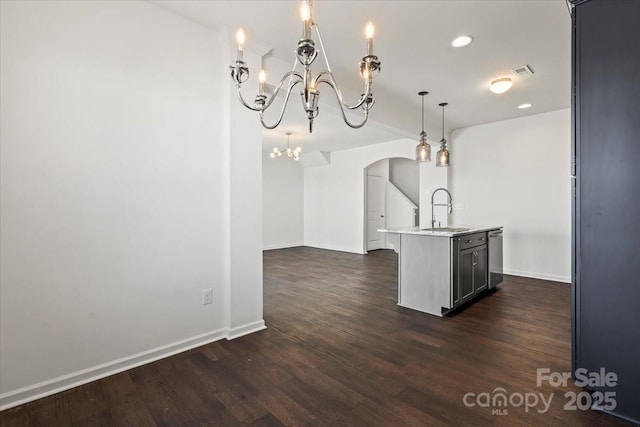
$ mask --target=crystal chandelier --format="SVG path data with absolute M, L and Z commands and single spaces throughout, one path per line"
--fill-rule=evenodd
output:
M 260 121 L 264 128 L 273 129 L 279 125 L 283 118 L 288 101 L 292 91 L 296 85 L 301 84 L 302 88 L 300 93 L 304 109 L 309 122 L 309 133 L 313 131 L 313 121 L 318 115 L 319 86 L 324 83 L 331 88 L 336 96 L 344 122 L 352 128 L 361 128 L 367 122 L 369 111 L 373 106 L 375 102 L 372 92 L 372 79 L 379 73 L 381 64 L 377 56 L 373 54 L 373 44 L 374 28 L 370 22 L 366 25 L 365 33 L 367 40 L 367 53 L 360 62 L 359 67 L 360 74 L 364 80 L 364 92 L 355 104 L 349 105 L 344 102 L 339 88 L 330 67 L 319 28 L 313 19 L 312 0 L 302 2 L 301 15 L 303 22 L 302 38 L 297 42 L 296 57 L 292 70 L 284 74 L 276 86 L 273 94 L 269 98 L 265 94 L 266 73 L 262 69 L 259 74 L 259 91 L 252 105 L 248 104 L 244 99 L 241 93 L 241 85 L 249 79 L 249 70 L 243 59 L 243 51 L 245 40 L 245 35 L 242 29 L 238 30 L 237 35 L 238 48 L 236 62 L 230 66 L 232 79 L 235 83 L 237 95 L 242 105 L 249 109 L 259 113 Z M 264 112 L 272 105 L 275 98 L 285 87 L 284 101 L 277 120 L 272 124 L 267 124 L 264 119 Z M 327 68 L 314 76 L 311 67 L 318 54 L 318 50 L 311 34 L 314 28 Z M 355 110 L 361 107 L 365 116 L 360 123 L 351 123 L 345 114 L 346 110 Z M 302 69 L 297 71 L 299 65 Z
M 280 157 L 284 154 L 292 158 L 296 161 L 300 160 L 299 159 L 299 155 L 302 150 L 299 146 L 292 150 L 290 147 L 290 143 L 289 139 L 292 134 L 291 132 L 287 132 L 287 147 L 285 150 L 281 150 L 275 146 L 270 155 L 271 158 Z

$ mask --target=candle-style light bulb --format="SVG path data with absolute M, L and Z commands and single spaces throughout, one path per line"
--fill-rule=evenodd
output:
M 306 40 L 311 38 L 311 11 L 309 3 L 306 0 L 302 2 L 300 10 L 300 14 L 303 21 L 303 31 L 302 38 Z
M 238 50 L 242 51 L 245 43 L 245 41 L 246 39 L 244 30 L 241 28 L 237 31 L 236 35 L 236 39 L 238 46 Z
M 264 70 L 260 70 L 258 78 L 259 82 L 259 93 L 260 95 L 264 94 L 264 88 L 266 80 L 266 74 Z
M 365 35 L 367 39 L 367 55 L 373 55 L 373 46 L 374 28 L 373 24 L 370 22 L 368 22 L 365 28 Z
M 310 7 L 307 0 L 306 2 L 306 0 L 302 2 L 300 10 L 301 19 L 304 21 L 309 21 L 311 17 Z
M 372 39 L 374 36 L 374 27 L 372 23 L 372 22 L 369 21 L 366 26 L 365 29 L 365 34 L 367 39 Z

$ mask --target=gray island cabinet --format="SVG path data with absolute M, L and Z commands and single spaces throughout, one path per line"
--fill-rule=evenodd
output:
M 502 227 L 493 227 L 449 227 L 442 229 L 421 229 L 414 227 L 378 230 L 389 234 L 388 239 L 398 254 L 399 265 L 398 272 L 399 276 L 398 305 L 434 315 L 440 316 L 473 299 L 482 292 L 493 287 L 502 281 Z

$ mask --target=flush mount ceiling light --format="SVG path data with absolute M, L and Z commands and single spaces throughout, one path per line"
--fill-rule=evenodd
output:
M 420 143 L 416 147 L 416 161 L 421 162 L 431 162 L 431 148 L 427 141 L 427 134 L 424 129 L 424 96 L 429 93 L 426 91 L 422 91 L 418 93 L 422 98 L 422 130 L 420 134 Z
M 509 90 L 512 86 L 512 83 L 511 78 L 506 77 L 504 78 L 500 78 L 492 81 L 489 87 L 489 88 L 493 93 L 500 94 L 504 93 Z
M 532 105 L 531 103 L 523 103 L 518 106 L 519 109 L 527 109 L 533 106 Z
M 449 104 L 445 102 L 438 105 L 442 108 L 442 138 L 440 142 L 440 148 L 436 155 L 436 167 L 448 167 L 450 164 L 450 154 L 446 146 L 447 142 L 444 136 L 445 132 L 444 121 L 444 114 L 445 107 Z
M 312 0 L 302 2 L 301 15 L 303 22 L 302 37 L 297 41 L 296 59 L 292 70 L 284 74 L 270 98 L 265 95 L 264 91 L 265 73 L 261 72 L 259 77 L 259 92 L 252 105 L 248 104 L 241 95 L 241 86 L 249 77 L 249 70 L 243 59 L 243 51 L 245 40 L 244 30 L 240 29 L 237 34 L 238 49 L 235 63 L 231 67 L 231 78 L 235 82 L 237 95 L 242 105 L 251 110 L 258 112 L 263 126 L 268 129 L 274 129 L 279 125 L 283 118 L 290 94 L 296 85 L 302 84 L 301 94 L 303 106 L 309 121 L 309 132 L 313 131 L 313 122 L 318 114 L 319 86 L 324 83 L 333 90 L 337 98 L 344 122 L 352 128 L 361 128 L 367 122 L 369 111 L 373 106 L 375 102 L 372 92 L 372 80 L 380 71 L 381 63 L 373 52 L 373 44 L 374 28 L 370 22 L 366 25 L 365 34 L 367 41 L 367 52 L 360 62 L 359 67 L 360 74 L 364 80 L 364 92 L 356 103 L 352 105 L 345 104 L 330 67 L 319 28 L 313 19 Z M 283 86 L 286 86 L 284 100 L 279 116 L 273 125 L 266 124 L 263 116 L 265 111 L 270 107 Z M 319 52 L 312 37 L 312 28 L 316 32 L 320 48 L 326 64 L 326 69 L 313 76 L 311 67 Z M 350 123 L 345 114 L 345 109 L 354 110 L 362 107 L 364 118 L 360 123 Z M 302 69 L 297 72 L 298 64 Z
M 292 132 L 286 132 L 287 138 L 287 148 L 283 150 L 278 149 L 276 146 L 270 154 L 270 158 L 280 157 L 284 154 L 292 158 L 296 161 L 300 160 L 299 159 L 299 155 L 302 150 L 299 146 L 294 149 L 290 149 L 290 137 L 292 134 Z
M 456 47 L 463 47 L 469 45 L 473 40 L 473 36 L 464 35 L 458 37 L 451 42 L 451 46 Z

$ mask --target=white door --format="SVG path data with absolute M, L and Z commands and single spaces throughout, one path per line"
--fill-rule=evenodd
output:
M 367 175 L 367 250 L 373 250 L 385 248 L 384 234 L 378 232 L 377 230 L 385 227 L 385 180 L 381 176 Z

